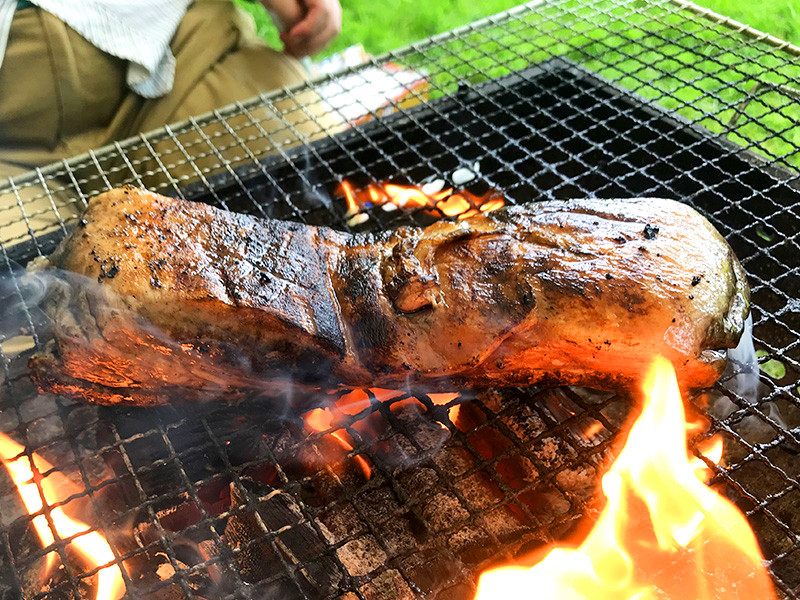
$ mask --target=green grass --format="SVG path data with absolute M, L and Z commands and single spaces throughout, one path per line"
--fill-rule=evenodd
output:
M 393 2 L 377 2 L 373 0 L 343 0 L 343 24 L 342 33 L 323 55 L 328 54 L 361 42 L 368 52 L 375 54 L 383 53 L 509 8 L 519 3 L 512 0 L 431 0 L 424 2 L 416 0 L 397 0 Z M 758 29 L 800 45 L 800 0 L 700 0 L 700 4 Z M 237 0 L 255 15 L 260 32 L 272 43 L 278 44 L 274 28 L 264 10 L 258 5 Z
M 800 46 L 800 0 L 702 0 L 698 3 L 717 12 L 780 38 Z
M 774 160 L 800 168 L 800 102 L 776 85 L 800 89 L 800 63 L 776 55 L 770 46 L 754 43 L 743 44 L 743 38 L 722 27 L 715 29 L 706 22 L 677 11 L 667 13 L 638 0 L 622 6 L 609 0 L 564 0 L 543 4 L 521 22 L 513 21 L 508 29 L 492 28 L 403 58 L 404 62 L 427 73 L 433 85 L 433 97 L 453 91 L 459 80 L 478 82 L 561 54 L 636 92 Z M 359 42 L 372 54 L 386 52 L 510 7 L 506 0 L 449 0 L 382 2 L 359 0 L 344 0 L 343 31 L 328 53 Z M 800 44 L 800 0 L 704 0 L 709 8 L 779 37 Z M 263 34 L 269 37 L 273 28 L 264 13 L 255 15 Z M 754 99 L 747 95 L 759 83 Z

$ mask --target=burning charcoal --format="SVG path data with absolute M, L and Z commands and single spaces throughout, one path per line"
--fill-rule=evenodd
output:
M 487 474 L 482 472 L 478 472 L 456 482 L 454 486 L 467 503 L 467 507 L 475 510 L 484 509 L 503 501 L 504 497 L 503 493 Z
M 419 589 L 423 597 L 427 597 L 435 591 L 454 580 L 458 574 L 457 558 L 438 550 L 428 549 L 411 555 L 401 562 L 401 568 L 410 582 Z
M 493 427 L 485 427 L 476 431 L 475 433 L 468 436 L 468 440 L 475 450 L 485 459 L 491 459 L 499 455 L 508 449 L 513 445 L 511 441 L 497 429 Z
M 493 556 L 497 553 L 497 549 L 488 533 L 479 525 L 475 523 L 470 523 L 451 533 L 448 533 L 447 538 L 448 547 L 464 562 L 468 564 L 477 564 L 482 562 Z
M 373 536 L 367 535 L 351 541 L 336 549 L 336 556 L 351 576 L 358 577 L 366 575 L 385 564 L 387 557 L 385 553 Z
M 534 444 L 532 448 L 532 455 L 546 468 L 551 471 L 558 470 L 575 458 L 576 452 L 567 442 L 560 438 L 556 437 L 546 437 Z
M 475 596 L 475 590 L 466 584 L 458 584 L 446 589 L 436 595 L 436 600 L 469 600 Z
M 543 486 L 543 487 L 521 493 L 518 499 L 529 508 L 531 513 L 535 515 L 540 524 L 545 525 L 553 522 L 568 513 L 571 508 L 571 504 L 567 498 L 560 492 L 554 489 Z
M 368 519 L 373 522 L 381 522 L 394 516 L 400 509 L 399 503 L 391 489 L 386 486 L 381 486 L 358 495 L 355 501 L 357 507 L 361 509 L 362 513 L 368 515 Z
M 388 553 L 393 557 L 409 552 L 417 547 L 419 541 L 414 533 L 414 528 L 424 531 L 424 525 L 420 524 L 412 513 L 405 513 L 407 514 L 397 516 L 375 526 L 376 530 Z
M 393 413 L 401 424 L 402 429 L 411 440 L 418 446 L 426 458 L 438 451 L 451 434 L 439 424 L 430 420 L 429 416 L 415 405 L 405 405 Z M 417 460 L 423 459 L 423 455 L 418 455 Z
M 454 444 L 446 446 L 432 459 L 439 468 L 449 476 L 459 476 L 467 471 L 475 465 L 475 459 L 463 446 Z
M 320 529 L 330 544 L 336 544 L 349 537 L 358 535 L 365 531 L 366 526 L 354 508 L 348 504 L 343 505 L 339 504 L 335 504 L 319 515 L 318 522 Z
M 318 590 L 332 588 L 338 585 L 339 575 L 335 569 L 318 569 L 319 565 L 326 560 L 323 556 L 326 547 L 313 527 L 305 520 L 296 502 L 288 493 L 268 489 L 244 478 L 241 483 L 248 488 L 249 493 L 257 498 L 257 509 L 261 522 L 252 511 L 246 510 L 231 515 L 225 529 L 225 538 L 231 547 L 239 550 L 234 560 L 244 580 L 252 583 L 267 580 L 283 568 L 284 563 L 306 565 L 297 576 L 298 581 L 302 581 Z M 247 500 L 238 486 L 231 484 L 231 510 L 241 509 Z M 313 567 L 310 563 L 319 563 Z
M 460 522 L 469 518 L 469 514 L 461 505 L 458 499 L 454 496 L 448 493 L 439 492 L 429 499 L 423 509 L 423 516 L 426 523 L 435 531 L 442 531 L 450 528 Z
M 800 550 L 795 550 L 786 556 L 776 560 L 772 568 L 775 573 L 780 577 L 784 584 L 790 587 L 796 592 L 800 589 Z
M 32 598 L 43 592 L 51 590 L 58 585 L 59 580 L 63 581 L 63 573 L 59 568 L 51 566 L 48 572 L 45 568 L 47 564 L 47 558 L 43 556 L 28 564 L 19 572 L 22 588 L 24 598 Z M 65 595 L 62 597 L 66 600 L 69 596 Z
M 556 475 L 556 481 L 561 489 L 566 492 L 570 493 L 584 500 L 588 500 L 594 496 L 597 490 L 597 483 L 599 479 L 597 471 L 593 466 L 582 464 L 575 467 L 569 467 L 562 470 Z
M 9 493 L 0 496 L 0 525 L 5 529 L 18 519 L 27 514 L 18 493 L 9 482 L 6 488 L 6 482 L 7 478 L 4 476 L 0 480 L 3 490 L 8 489 Z
M 530 406 L 526 404 L 517 404 L 512 408 L 501 416 L 502 421 L 520 441 L 524 443 L 534 439 L 546 430 L 546 425 L 538 413 Z
M 298 586 L 298 582 L 292 578 L 287 576 L 275 577 L 274 572 L 272 577 L 267 580 L 259 582 L 255 587 L 250 597 L 255 598 L 269 600 L 304 600 L 313 596 L 305 596 Z
M 432 469 L 423 467 L 419 467 L 401 473 L 398 478 L 399 482 L 403 487 L 407 494 L 412 497 L 418 497 L 435 486 L 438 481 L 438 474 Z
M 363 585 L 359 590 L 365 600 L 414 600 L 415 596 L 400 573 L 393 568 L 382 573 L 369 582 Z
M 25 422 L 30 422 L 38 418 L 57 413 L 58 409 L 54 396 L 47 394 L 38 394 L 27 399 L 21 403 L 18 409 L 20 416 Z
M 45 445 L 64 436 L 64 432 L 63 423 L 59 415 L 55 414 L 42 418 L 38 419 L 33 422 L 28 424 L 26 431 L 27 440 L 30 445 L 34 447 L 40 447 Z
M 147 600 L 189 600 L 189 596 L 184 591 L 177 583 L 172 582 L 164 586 L 159 588 L 146 596 Z M 203 597 L 193 592 L 191 598 L 194 600 L 205 600 Z
M 6 433 L 10 433 L 20 424 L 15 410 L 7 407 L 7 409 L 0 411 L 0 432 Z
M 137 598 L 141 597 L 150 600 L 189 600 L 189 598 L 200 599 L 204 598 L 203 593 L 210 588 L 210 583 L 203 572 L 192 572 L 188 565 L 179 560 L 172 562 L 164 551 L 158 551 L 150 554 L 150 559 L 147 564 L 138 570 L 138 577 L 134 579 L 134 588 L 130 591 L 138 592 Z M 189 590 L 188 595 L 185 588 Z
M 539 473 L 531 460 L 524 456 L 518 455 L 512 455 L 507 458 L 502 459 L 495 464 L 495 469 L 506 484 L 513 489 L 521 489 L 535 482 L 539 479 Z
M 522 543 L 527 539 L 522 536 L 527 532 L 531 531 L 532 525 L 519 509 L 512 511 L 510 506 L 499 506 L 484 513 L 482 516 L 483 521 L 487 529 L 496 537 L 504 542 Z
M 375 444 L 372 449 L 376 459 L 383 465 L 392 469 L 410 468 L 420 463 L 422 459 L 418 450 L 409 439 L 402 434 L 397 433 L 390 436 L 390 437 Z

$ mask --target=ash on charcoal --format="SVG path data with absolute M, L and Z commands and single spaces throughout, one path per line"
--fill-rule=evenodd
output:
M 364 600 L 415 600 L 415 596 L 399 572 L 395 570 L 391 569 L 378 575 L 374 579 L 359 588 Z
M 517 438 L 521 442 L 525 442 L 534 439 L 540 435 L 546 430 L 546 426 L 540 415 L 530 406 L 526 404 L 517 404 L 500 416 L 501 420 Z
M 379 523 L 394 516 L 400 510 L 400 506 L 395 495 L 391 489 L 385 485 L 376 488 L 368 490 L 360 494 L 355 498 L 354 502 L 370 522 Z
M 537 441 L 532 447 L 531 454 L 549 471 L 555 471 L 562 468 L 576 458 L 576 452 L 571 445 L 561 438 L 553 436 L 550 436 Z
M 16 411 L 10 408 L 0 411 L 0 432 L 6 433 L 10 433 L 19 426 L 19 422 Z
M 333 545 L 337 544 L 348 537 L 360 535 L 366 530 L 366 525 L 359 517 L 357 512 L 353 506 L 348 504 L 335 504 L 318 515 L 317 520 L 320 529 L 328 542 Z
M 437 531 L 441 531 L 448 529 L 469 518 L 469 514 L 463 507 L 455 496 L 449 493 L 439 492 L 427 500 L 423 509 L 423 518 L 432 530 Z
M 382 444 L 374 449 L 375 456 L 382 464 L 394 469 L 410 468 L 417 465 L 424 460 L 415 446 L 404 434 L 396 433 L 387 438 Z
M 504 501 L 504 494 L 488 475 L 482 472 L 477 472 L 469 476 L 456 482 L 454 486 L 466 503 L 467 507 L 475 510 L 484 509 Z
M 447 475 L 454 477 L 461 475 L 475 466 L 475 460 L 468 450 L 459 444 L 447 444 L 433 459 L 434 463 Z
M 498 552 L 493 541 L 487 532 L 479 525 L 475 523 L 468 523 L 453 532 L 447 533 L 447 542 L 448 546 L 457 557 L 464 563 L 470 565 L 476 565 L 492 557 Z
M 558 472 L 555 479 L 561 490 L 581 499 L 588 500 L 594 496 L 597 490 L 598 474 L 596 469 L 589 465 L 579 465 L 575 467 L 568 467 Z
M 413 498 L 419 497 L 424 493 L 434 488 L 439 481 L 439 477 L 435 470 L 427 467 L 419 467 L 401 473 L 398 477 L 398 481 L 407 495 Z
M 520 510 L 513 511 L 510 506 L 505 505 L 496 507 L 486 512 L 482 515 L 482 519 L 487 529 L 496 537 L 504 542 L 524 543 L 525 539 L 523 535 L 530 530 L 532 525 Z
M 385 553 L 373 536 L 366 535 L 349 542 L 336 549 L 336 554 L 339 560 L 351 576 L 357 577 L 367 575 L 381 566 L 386 562 L 387 558 Z
M 26 437 L 29 444 L 34 447 L 40 447 L 64 437 L 64 433 L 63 423 L 59 415 L 52 414 L 43 418 L 39 418 L 32 422 L 29 422 L 26 428 Z
M 407 453 L 401 458 L 392 454 L 385 455 L 386 464 L 393 467 L 401 467 L 405 468 L 416 466 L 420 461 L 431 457 L 440 449 L 451 434 L 439 424 L 427 418 L 417 405 L 405 405 L 392 413 L 398 422 L 400 428 L 412 442 L 415 448 L 413 453 Z
M 390 556 L 397 556 L 413 550 L 418 547 L 420 540 L 415 532 L 419 532 L 424 537 L 425 528 L 416 518 L 412 513 L 400 514 L 375 526 L 376 532 Z
M 47 394 L 37 394 L 24 400 L 18 408 L 20 416 L 25 422 L 30 422 L 36 419 L 57 413 L 58 407 L 54 396 Z
M 440 550 L 426 549 L 411 555 L 403 560 L 400 565 L 403 572 L 406 576 L 420 591 L 423 596 L 430 594 L 455 580 L 460 573 L 457 564 L 457 559 L 453 556 Z

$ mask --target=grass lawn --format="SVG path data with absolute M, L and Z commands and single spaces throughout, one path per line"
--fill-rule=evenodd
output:
M 343 8 L 343 26 L 342 33 L 325 54 L 359 43 L 370 53 L 379 54 L 465 24 L 476 19 L 507 9 L 519 3 L 512 0 L 432 0 L 425 2 L 414 0 L 401 0 L 378 2 L 371 0 L 341 0 Z M 758 29 L 800 45 L 800 0 L 700 0 L 700 4 Z M 261 34 L 275 44 L 277 37 L 267 15 L 259 5 L 248 4 L 248 9 L 255 14 Z
M 536 63 L 555 55 L 563 55 L 608 78 L 774 160 L 800 168 L 800 104 L 779 86 L 800 89 L 800 61 L 791 62 L 775 56 L 771 48 L 752 43 L 744 46 L 740 37 L 701 21 L 688 21 L 680 12 L 672 14 L 637 0 L 622 7 L 612 0 L 559 0 L 544 3 L 525 18 L 527 29 L 518 23 L 513 30 L 493 29 L 429 49 L 423 53 L 403 56 L 402 62 L 428 73 L 434 87 L 432 97 L 455 91 L 458 80 L 476 82 Z M 514 6 L 509 0 L 450 0 L 377 2 L 362 0 L 343 0 L 343 31 L 328 53 L 360 42 L 372 55 L 389 51 Z M 702 0 L 709 8 L 761 30 L 800 45 L 800 0 Z M 259 5 L 250 4 L 262 34 L 277 44 L 274 28 Z M 758 98 L 747 102 L 743 116 L 738 111 L 754 88 Z

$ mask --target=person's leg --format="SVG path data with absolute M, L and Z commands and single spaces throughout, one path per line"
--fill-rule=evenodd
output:
M 181 24 L 172 45 L 177 64 L 175 86 L 167 96 L 145 102 L 132 125 L 131 135 L 155 130 L 169 123 L 177 123 L 261 94 L 302 83 L 306 73 L 296 59 L 269 47 L 246 31 L 241 15 L 233 3 L 223 0 L 199 0 L 191 7 Z M 331 119 L 326 106 L 314 91 L 304 91 L 287 100 L 278 101 L 274 108 L 259 107 L 226 119 L 227 126 L 216 123 L 202 125 L 202 131 L 192 130 L 176 133 L 176 140 L 165 140 L 152 145 L 163 166 L 156 165 L 150 149 L 143 148 L 130 152 L 129 158 L 144 184 L 156 190 L 167 190 L 171 179 L 179 184 L 198 177 L 198 170 L 206 175 L 225 170 L 221 163 L 243 164 L 303 141 L 323 135 L 341 124 L 340 119 Z M 184 151 L 191 157 L 191 164 L 184 155 Z M 214 145 L 212 149 L 204 136 Z
M 144 99 L 125 88 L 126 63 L 100 51 L 53 16 L 38 9 L 18 10 L 9 42 L 9 53 L 0 72 L 0 89 L 16 90 L 12 98 L 0 93 L 0 130 L 9 132 L 5 139 L 0 138 L 0 162 L 23 167 L 43 165 L 142 133 L 270 91 L 303 82 L 305 73 L 297 60 L 257 42 L 243 32 L 242 15 L 230 0 L 195 0 L 182 21 L 171 44 L 177 62 L 174 88 L 162 98 Z M 205 126 L 203 131 L 222 152 L 224 161 L 246 162 L 276 150 L 321 135 L 339 124 L 328 120 L 325 106 L 314 92 L 308 91 L 276 104 L 275 109 L 259 108 L 227 121 L 235 130 L 233 136 L 223 125 Z M 102 190 L 107 180 L 112 186 L 135 181 L 133 170 L 144 185 L 161 190 L 172 180 L 183 182 L 197 177 L 197 169 L 220 170 L 220 159 L 196 131 L 181 134 L 179 142 L 190 156 L 192 165 L 172 140 L 153 145 L 160 160 L 155 159 L 150 148 L 141 146 L 127 153 L 128 164 L 121 159 L 104 165 L 104 178 L 89 164 L 77 179 L 87 180 L 83 190 L 88 196 Z M 12 122 L 15 114 L 24 116 L 6 129 L 3 114 Z

